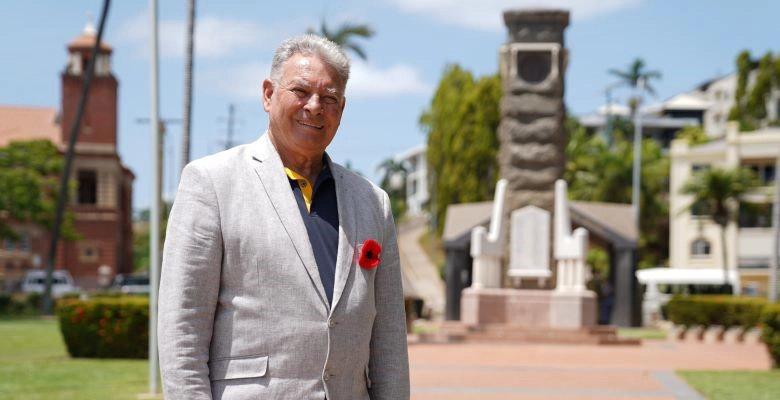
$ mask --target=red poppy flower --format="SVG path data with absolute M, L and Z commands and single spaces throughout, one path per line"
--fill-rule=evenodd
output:
M 375 240 L 369 239 L 362 244 L 360 251 L 359 264 L 362 268 L 367 269 L 372 269 L 378 266 L 381 261 L 379 256 L 382 250 L 381 246 Z

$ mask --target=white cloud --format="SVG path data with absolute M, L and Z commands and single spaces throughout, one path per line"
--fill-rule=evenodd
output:
M 195 27 L 195 54 L 199 57 L 213 58 L 230 55 L 246 49 L 254 49 L 263 48 L 276 42 L 269 40 L 273 35 L 271 31 L 264 29 L 255 23 L 236 19 L 210 16 L 204 16 L 197 19 L 197 23 Z M 186 21 L 181 20 L 160 20 L 158 28 L 160 54 L 164 57 L 182 57 L 184 53 Z M 148 53 L 149 39 L 149 19 L 147 13 L 141 13 L 126 21 L 120 25 L 119 32 L 120 39 L 139 46 L 139 52 Z
M 225 95 L 246 99 L 261 100 L 262 81 L 270 75 L 270 63 L 251 62 L 217 70 L 211 70 L 205 73 L 205 84 L 213 88 L 217 91 Z
M 356 60 L 353 64 L 350 78 L 347 89 L 347 96 L 360 98 L 383 97 L 388 97 L 405 94 L 429 94 L 432 90 L 432 86 L 421 78 L 419 69 L 414 66 L 406 64 L 396 64 L 385 69 Z
M 444 23 L 485 31 L 496 31 L 504 29 L 503 16 L 503 11 L 510 9 L 529 8 L 560 8 L 570 10 L 572 19 L 581 20 L 608 13 L 637 4 L 643 0 L 482 0 L 478 1 L 468 0 L 388 0 L 405 12 L 427 16 Z
M 354 61 L 352 67 L 351 74 L 347 89 L 347 98 L 374 98 L 389 97 L 407 94 L 429 94 L 432 90 L 432 86 L 422 80 L 420 72 L 416 67 L 405 64 L 396 64 L 385 69 L 359 61 Z M 205 73 L 206 84 L 226 95 L 249 99 L 260 99 L 262 82 L 270 73 L 270 63 L 254 62 L 211 71 Z

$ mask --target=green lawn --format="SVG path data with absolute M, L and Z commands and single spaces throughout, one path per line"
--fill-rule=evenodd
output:
M 108 360 L 72 359 L 68 356 L 55 320 L 28 319 L 24 320 L 0 320 L 0 393 L 0 399 L 10 400 L 63 399 L 136 399 L 137 394 L 148 392 L 148 362 L 141 360 Z
M 772 400 L 780 398 L 780 370 L 772 371 L 678 371 L 678 374 L 682 377 L 703 396 L 710 400 L 748 399 L 753 400 Z

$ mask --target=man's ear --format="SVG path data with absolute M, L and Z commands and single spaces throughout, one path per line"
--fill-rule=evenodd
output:
M 268 78 L 263 81 L 262 87 L 263 107 L 266 112 L 269 112 L 271 99 L 274 91 L 274 87 L 272 82 Z

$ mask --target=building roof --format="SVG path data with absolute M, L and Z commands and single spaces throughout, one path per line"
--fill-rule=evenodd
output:
M 695 146 L 689 148 L 688 154 L 705 154 L 718 153 L 725 152 L 727 148 L 727 142 L 723 139 L 719 139 Z
M 688 93 L 683 93 L 676 95 L 663 103 L 663 110 L 706 110 L 710 108 L 712 104 L 698 96 Z
M 642 125 L 643 129 L 661 129 L 672 128 L 679 129 L 691 125 L 695 126 L 699 125 L 699 121 L 695 118 L 677 118 L 644 114 L 642 117 Z M 580 124 L 588 128 L 600 128 L 606 125 L 606 119 L 604 114 L 593 113 L 580 118 Z
M 442 240 L 445 242 L 459 239 L 465 234 L 470 236 L 470 231 L 475 227 L 489 222 L 491 216 L 493 203 L 491 200 L 484 202 L 456 204 L 448 206 L 446 216 Z
M 57 109 L 48 107 L 32 107 L 0 105 L 0 146 L 6 146 L 10 141 L 22 140 L 47 139 L 51 141 L 56 145 L 60 145 L 60 127 L 57 113 Z
M 569 204 L 572 221 L 576 224 L 584 227 L 593 234 L 603 238 L 614 244 L 616 247 L 625 248 L 633 248 L 637 247 L 638 237 L 630 204 L 598 202 L 570 201 Z
M 408 160 L 416 157 L 421 154 L 425 154 L 427 150 L 427 144 L 421 143 L 393 157 L 397 160 Z
M 595 202 L 569 201 L 572 222 L 576 225 L 585 227 L 592 234 L 604 239 L 612 244 L 617 248 L 637 248 L 637 231 L 633 224 L 633 219 L 630 205 L 626 204 Z M 455 204 L 448 207 L 442 239 L 446 247 L 461 247 L 466 245 L 470 240 L 471 231 L 475 226 L 488 224 L 491 218 L 493 201 L 486 202 Z
M 643 284 L 653 283 L 662 284 L 722 284 L 724 280 L 724 271 L 720 268 L 689 268 L 667 267 L 658 267 L 639 270 L 636 274 L 638 281 Z M 728 278 L 730 282 L 739 286 L 739 276 L 736 270 L 728 270 Z
M 67 46 L 69 51 L 80 49 L 90 49 L 94 46 L 97 36 L 97 34 L 94 25 L 91 21 L 88 21 L 82 33 L 71 41 Z M 104 41 L 101 41 L 100 46 L 100 50 L 108 53 L 112 52 L 112 47 Z
M 611 114 L 612 115 L 617 115 L 627 117 L 630 115 L 630 108 L 625 105 L 617 103 L 612 103 L 607 105 L 603 105 L 598 108 L 597 113 L 601 115 Z

